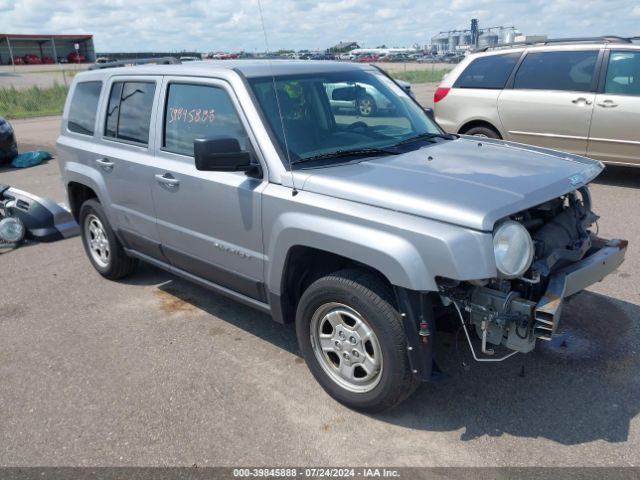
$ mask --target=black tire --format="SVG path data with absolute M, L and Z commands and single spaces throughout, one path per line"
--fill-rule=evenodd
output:
M 374 116 L 377 112 L 377 106 L 374 98 L 370 94 L 366 94 L 358 101 L 357 108 L 358 115 L 364 117 L 370 117 Z
M 79 221 L 83 245 L 86 253 L 93 267 L 104 277 L 113 280 L 121 279 L 132 273 L 137 264 L 137 260 L 126 255 L 123 247 L 113 231 L 99 202 L 93 199 L 89 199 L 81 205 L 79 215 Z M 89 239 L 91 236 L 88 231 L 88 225 L 96 216 L 103 229 L 108 245 L 108 259 L 104 265 L 101 265 L 94 257 L 89 245 Z
M 374 413 L 391 408 L 399 404 L 414 392 L 418 385 L 417 380 L 411 371 L 407 354 L 406 338 L 398 310 L 396 308 L 391 287 L 376 276 L 360 270 L 342 270 L 316 280 L 304 292 L 298 305 L 296 317 L 296 329 L 299 346 L 308 367 L 315 378 L 329 395 L 339 402 L 353 409 L 368 413 Z M 377 383 L 371 390 L 364 392 L 354 392 L 342 386 L 328 373 L 320 362 L 312 344 L 311 333 L 314 315 L 331 305 L 343 305 L 360 314 L 366 324 L 375 334 L 381 355 L 382 368 Z M 322 356 L 320 348 L 317 355 Z M 345 342 L 346 348 L 352 348 Z
M 0 165 L 7 164 L 11 163 L 16 156 L 18 155 L 17 144 L 13 144 L 5 147 L 0 147 Z
M 478 127 L 473 127 L 469 129 L 464 132 L 465 135 L 469 135 L 482 137 L 496 139 L 501 139 L 500 134 L 496 130 L 491 127 L 487 126 L 476 126 Z

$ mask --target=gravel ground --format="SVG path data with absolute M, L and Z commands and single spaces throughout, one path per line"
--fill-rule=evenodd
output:
M 444 333 L 437 346 L 450 379 L 438 385 L 423 385 L 409 401 L 384 415 L 366 416 L 346 409 L 329 398 L 314 381 L 298 355 L 293 327 L 274 324 L 264 315 L 149 266 L 142 266 L 135 275 L 123 282 L 107 282 L 91 269 L 78 238 L 47 244 L 34 244 L 0 255 L 0 270 L 3 274 L 0 309 L 0 465 L 290 465 L 501 466 L 640 465 L 640 359 L 640 256 L 636 242 L 640 235 L 640 170 L 611 168 L 591 187 L 602 236 L 629 238 L 631 242 L 626 261 L 617 272 L 568 303 L 559 339 L 526 356 L 517 356 L 501 364 L 462 366 L 469 356 L 465 344 Z M 55 160 L 25 171 L 0 170 L 0 181 L 60 201 L 64 198 Z M 54 153 L 59 117 L 14 122 L 22 150 L 45 147 Z

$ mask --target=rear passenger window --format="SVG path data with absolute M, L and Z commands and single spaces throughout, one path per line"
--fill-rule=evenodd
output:
M 105 136 L 142 144 L 148 144 L 151 114 L 155 89 L 155 82 L 115 82 L 112 87 L 109 100 L 105 128 Z
M 94 82 L 84 82 L 76 84 L 69 111 L 67 128 L 73 132 L 88 135 L 93 135 L 97 108 L 102 85 L 99 80 Z
M 209 86 L 172 83 L 169 87 L 165 112 L 163 148 L 170 152 L 190 156 L 194 155 L 193 140 L 199 138 L 210 138 L 218 136 L 226 136 L 238 139 L 242 148 L 246 149 L 248 141 L 247 135 L 233 104 L 227 92 L 221 88 Z
M 453 86 L 457 88 L 499 89 L 504 88 L 511 72 L 521 54 L 520 52 L 508 54 L 487 56 L 478 58 L 472 61 L 469 65 L 459 77 Z
M 640 96 L 640 52 L 624 51 L 612 51 L 610 54 L 604 93 L 609 94 L 614 94 Z
M 597 59 L 598 51 L 560 51 L 531 53 L 527 54 L 516 74 L 514 82 L 514 89 L 533 89 L 586 92 L 591 90 L 592 83 Z

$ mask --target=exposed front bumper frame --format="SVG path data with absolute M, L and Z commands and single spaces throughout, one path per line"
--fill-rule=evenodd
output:
M 607 241 L 594 253 L 577 262 L 557 271 L 551 276 L 547 290 L 536 306 L 534 322 L 534 337 L 545 340 L 550 340 L 557 328 L 561 314 L 564 299 L 601 280 L 620 266 L 624 259 L 628 244 L 627 240 L 616 239 Z

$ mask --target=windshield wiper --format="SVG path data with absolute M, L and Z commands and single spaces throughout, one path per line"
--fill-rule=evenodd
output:
M 395 150 L 380 148 L 360 148 L 356 149 L 340 150 L 295 160 L 290 163 L 297 164 L 306 162 L 319 160 L 340 158 L 354 156 L 381 155 L 396 155 L 402 153 Z
M 444 133 L 424 133 L 411 137 L 407 138 L 393 145 L 394 147 L 422 140 L 427 140 L 435 138 L 441 138 L 447 140 L 452 140 L 456 138 L 455 136 L 450 134 Z

